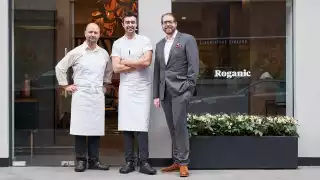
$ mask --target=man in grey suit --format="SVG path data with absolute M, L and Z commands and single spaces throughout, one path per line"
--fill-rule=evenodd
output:
M 199 71 L 199 53 L 197 44 L 195 38 L 191 35 L 178 32 L 176 28 L 177 24 L 175 17 L 170 13 L 166 13 L 161 17 L 161 21 L 163 30 L 166 34 L 166 37 L 161 40 L 156 44 L 154 74 L 154 85 L 153 89 L 154 105 L 160 109 L 160 103 L 164 110 L 172 141 L 173 149 L 173 157 L 174 163 L 168 167 L 161 170 L 164 172 L 170 172 L 179 170 L 181 178 L 189 176 L 188 168 L 189 158 L 189 141 L 187 125 L 187 110 L 189 102 L 195 91 L 196 81 Z

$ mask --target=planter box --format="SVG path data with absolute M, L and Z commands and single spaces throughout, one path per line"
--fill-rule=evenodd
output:
M 250 136 L 193 136 L 190 140 L 190 163 L 189 168 L 192 169 L 296 169 L 298 165 L 298 137 L 264 136 L 260 137 Z

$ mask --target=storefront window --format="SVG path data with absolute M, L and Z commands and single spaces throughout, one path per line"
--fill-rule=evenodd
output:
M 74 159 L 74 137 L 69 134 L 71 110 L 71 96 L 58 87 L 55 74 L 55 65 L 63 58 L 66 53 L 85 41 L 84 32 L 86 25 L 91 22 L 97 23 L 101 28 L 102 36 L 98 42 L 99 46 L 105 49 L 111 54 L 111 49 L 113 42 L 125 34 L 121 22 L 123 13 L 129 10 L 138 13 L 138 0 L 96 0 L 92 1 L 86 0 L 71 1 L 67 0 L 14 0 L 14 38 L 14 65 L 13 69 L 14 75 L 14 135 L 14 161 L 24 161 L 27 165 L 62 165 L 71 166 Z M 123 138 L 117 127 L 117 111 L 119 76 L 113 75 L 113 89 L 105 94 L 105 136 L 101 137 L 100 152 L 102 161 L 120 165 L 123 161 Z M 71 67 L 68 73 L 69 83 L 72 83 L 72 71 Z
M 197 95 L 191 103 L 190 111 L 196 113 L 240 113 L 260 115 L 285 115 L 287 102 L 287 61 L 286 51 L 287 37 L 287 16 L 287 5 L 285 0 L 273 1 L 220 1 L 216 0 L 206 1 L 181 1 L 177 0 L 172 3 L 172 11 L 175 15 L 178 23 L 178 30 L 193 35 L 197 40 L 200 53 L 200 72 L 197 84 Z

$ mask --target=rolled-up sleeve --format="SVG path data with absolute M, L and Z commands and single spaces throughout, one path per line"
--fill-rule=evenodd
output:
M 104 75 L 104 82 L 110 84 L 112 83 L 113 70 L 112 63 L 110 56 L 107 54 L 107 62 Z
M 63 86 L 68 85 L 67 74 L 68 68 L 72 66 L 74 63 L 74 59 L 73 57 L 69 52 L 64 58 L 60 60 L 58 64 L 56 65 L 55 70 L 57 80 L 59 85 Z

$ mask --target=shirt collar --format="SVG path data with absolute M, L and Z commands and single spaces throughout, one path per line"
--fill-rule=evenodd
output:
M 175 30 L 175 31 L 172 36 L 171 39 L 168 39 L 167 35 L 165 38 L 167 40 L 174 40 L 178 32 L 178 30 Z
M 83 45 L 84 50 L 99 51 L 100 49 L 101 48 L 97 45 L 96 44 L 96 48 L 93 50 L 89 47 L 86 41 L 84 41 L 82 45 Z
M 137 38 L 137 34 L 135 33 L 132 39 L 128 39 L 126 35 L 124 35 L 124 39 L 127 40 L 133 40 Z

